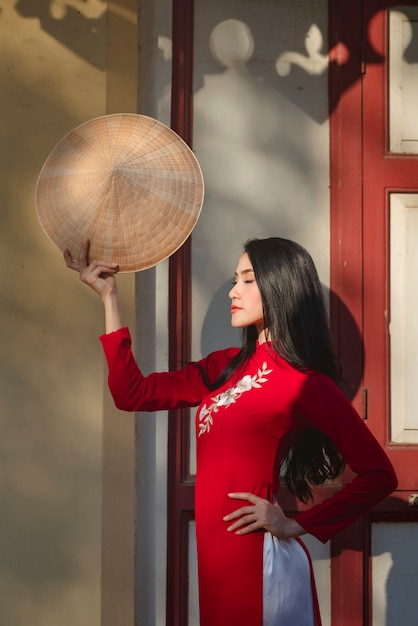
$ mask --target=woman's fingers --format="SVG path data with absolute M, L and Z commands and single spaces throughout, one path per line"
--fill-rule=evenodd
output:
M 78 260 L 75 260 L 68 249 L 64 249 L 64 259 L 67 267 L 79 273 L 80 280 L 86 284 L 103 297 L 107 294 L 114 293 L 116 289 L 115 276 L 119 269 L 118 264 L 95 260 L 89 263 L 89 255 L 90 243 L 88 239 L 84 239 Z
M 237 532 L 237 534 L 244 534 L 262 528 L 264 528 L 260 522 L 258 517 L 254 511 L 249 512 L 245 514 L 242 510 L 238 519 L 234 523 L 227 527 L 227 532 Z M 225 518 L 224 519 L 226 521 L 230 521 Z
M 84 239 L 82 243 L 82 245 L 79 257 L 79 264 L 81 268 L 87 267 L 89 264 L 89 259 L 88 254 L 89 256 L 90 243 L 89 239 Z
M 251 503 L 251 505 L 242 506 L 224 517 L 224 521 L 229 522 L 234 522 L 226 529 L 230 532 L 235 532 L 240 535 L 250 533 L 262 529 L 266 530 L 275 534 L 279 534 L 283 522 L 287 522 L 287 519 L 277 502 L 273 503 L 248 492 L 240 492 L 238 493 L 228 494 L 232 499 L 245 500 Z
M 80 277 L 81 281 L 91 286 L 96 283 L 102 282 L 116 274 L 118 270 L 118 266 L 115 264 L 108 264 L 97 261 L 94 261 L 88 266 L 84 268 L 80 268 Z
M 251 493 L 252 492 L 232 492 L 234 493 L 229 493 L 228 496 L 232 499 L 242 500 L 246 500 L 254 504 L 260 503 L 266 501 L 264 499 Z
M 262 503 L 266 501 L 259 497 L 253 494 L 246 492 L 239 492 L 237 493 L 229 493 L 227 496 L 233 499 L 250 502 L 253 506 L 246 505 L 237 509 L 226 516 L 224 518 L 225 521 L 231 521 L 254 512 L 254 506 Z
M 118 270 L 118 264 L 106 262 L 99 260 L 93 261 L 90 265 L 89 260 L 90 241 L 86 239 L 82 242 L 82 246 L 78 260 L 74 259 L 69 249 L 65 248 L 63 253 L 65 262 L 68 268 L 72 269 L 79 272 L 83 282 L 91 282 L 87 277 L 91 276 L 96 277 L 108 274 L 115 274 Z
M 79 271 L 79 264 L 77 261 L 73 260 L 72 256 L 69 250 L 65 249 L 63 255 L 64 253 L 64 259 L 66 264 L 68 268 L 77 271 Z
M 64 249 L 64 259 L 67 267 L 76 271 L 80 271 L 80 268 L 84 268 L 88 266 L 88 255 L 90 246 L 90 242 L 88 239 L 84 239 L 83 241 L 78 260 L 75 260 L 72 256 L 71 252 L 68 248 Z

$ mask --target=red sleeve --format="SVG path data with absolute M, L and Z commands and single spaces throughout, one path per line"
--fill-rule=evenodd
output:
M 209 381 L 215 381 L 228 362 L 238 350 L 234 349 L 215 352 L 199 362 L 189 364 L 183 369 L 169 372 L 153 373 L 145 377 L 138 367 L 131 350 L 131 337 L 128 329 L 124 328 L 114 332 L 100 337 L 108 366 L 108 385 L 117 408 L 127 411 L 152 411 L 198 405 L 203 397 L 208 393 L 208 389 L 203 380 L 202 371 L 204 371 Z
M 306 511 L 299 513 L 295 518 L 304 529 L 324 543 L 343 528 L 356 520 L 396 489 L 397 479 L 392 465 L 383 449 L 371 433 L 366 425 L 336 385 L 324 375 L 315 373 L 308 377 L 301 394 L 297 401 L 297 410 L 310 425 L 328 435 L 333 441 L 350 468 L 356 474 L 355 478 L 329 499 L 312 507 Z

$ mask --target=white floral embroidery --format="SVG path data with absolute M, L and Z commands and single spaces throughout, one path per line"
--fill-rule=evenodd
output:
M 254 376 L 246 375 L 237 382 L 235 386 L 211 398 L 212 402 L 209 406 L 203 405 L 200 411 L 199 420 L 199 436 L 210 431 L 210 429 L 213 424 L 213 418 L 212 414 L 218 412 L 219 407 L 228 407 L 238 399 L 244 393 L 254 388 L 260 388 L 262 383 L 267 381 L 266 377 L 272 370 L 267 370 L 267 364 L 265 361 L 262 366 Z

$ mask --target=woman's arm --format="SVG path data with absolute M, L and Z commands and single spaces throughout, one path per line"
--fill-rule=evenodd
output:
M 355 475 L 352 481 L 347 483 L 330 498 L 315 505 L 289 519 L 276 502 L 272 503 L 250 493 L 240 493 L 228 494 L 233 499 L 248 501 L 249 504 L 232 512 L 223 519 L 229 524 L 227 529 L 238 534 L 244 534 L 264 529 L 283 539 L 300 536 L 307 532 L 324 542 L 363 515 L 396 488 L 397 482 L 394 470 L 385 452 L 348 401 L 332 381 L 322 374 L 313 374 L 307 378 L 296 400 L 294 409 L 308 424 L 324 433 L 333 440 L 341 454 Z
M 129 330 L 123 326 L 115 276 L 118 270 L 117 264 L 98 261 L 89 262 L 88 257 L 90 242 L 86 239 L 83 244 L 79 259 L 73 259 L 69 250 L 64 250 L 64 256 L 67 267 L 80 273 L 80 279 L 101 296 L 105 313 L 105 334 L 100 337 L 108 365 L 108 379 L 109 387 L 116 405 L 120 409 L 127 411 L 153 411 L 197 405 L 208 392 L 208 388 L 204 379 L 203 372 L 207 375 L 207 380 L 216 380 L 222 370 L 236 353 L 237 349 L 219 351 L 210 355 L 198 363 L 188 363 L 181 369 L 175 371 L 154 373 L 144 376 L 138 367 L 131 349 L 131 341 Z
M 353 480 L 347 483 L 330 498 L 296 515 L 295 520 L 308 532 L 324 542 L 366 513 L 397 488 L 397 478 L 390 460 L 367 426 L 334 383 L 324 375 L 316 373 L 308 377 L 297 401 L 297 409 L 308 423 L 330 437 L 354 474 Z
M 178 408 L 197 405 L 209 391 L 202 372 L 205 372 L 208 380 L 216 380 L 220 373 L 229 361 L 236 353 L 237 349 L 230 349 L 218 351 L 199 361 L 185 364 L 183 368 L 167 372 L 155 372 L 144 376 L 138 366 L 131 349 L 131 339 L 128 328 L 126 327 L 100 337 L 108 366 L 108 384 L 116 405 L 120 409 L 127 411 L 154 411 Z

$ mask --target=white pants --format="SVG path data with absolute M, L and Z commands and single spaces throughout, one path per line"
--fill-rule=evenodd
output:
M 296 539 L 280 540 L 266 532 L 264 537 L 263 598 L 263 626 L 314 626 L 314 619 L 311 572 L 308 558 L 303 548 Z

